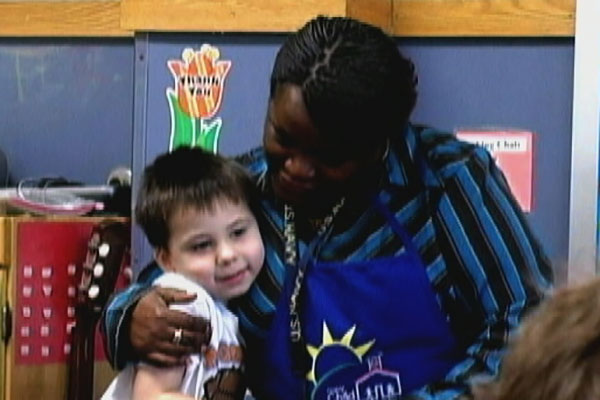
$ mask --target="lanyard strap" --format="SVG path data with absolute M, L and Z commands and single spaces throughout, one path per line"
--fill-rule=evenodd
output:
M 292 353 L 294 369 L 301 373 L 306 372 L 304 363 L 305 355 L 299 311 L 298 305 L 303 282 L 307 266 L 312 257 L 318 254 L 322 245 L 330 235 L 334 219 L 345 202 L 345 198 L 342 198 L 332 209 L 318 229 L 317 236 L 310 242 L 308 247 L 301 257 L 298 263 L 297 237 L 295 226 L 295 213 L 292 207 L 287 204 L 284 207 L 284 227 L 285 249 L 285 261 L 288 267 L 296 267 L 297 270 L 289 302 L 290 324 L 290 338 L 292 346 Z

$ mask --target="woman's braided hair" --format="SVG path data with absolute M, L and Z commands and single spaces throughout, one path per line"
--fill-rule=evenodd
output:
M 379 140 L 397 132 L 407 121 L 416 101 L 416 86 L 417 80 L 412 62 L 401 55 L 394 40 L 377 27 L 345 17 L 317 17 L 309 22 L 295 34 L 288 38 L 277 54 L 270 81 L 270 98 L 274 97 L 278 86 L 288 83 L 301 87 L 306 108 L 317 129 L 331 140 L 357 141 L 366 131 L 370 137 Z

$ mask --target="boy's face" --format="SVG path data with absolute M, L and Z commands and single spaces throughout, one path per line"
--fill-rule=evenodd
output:
M 179 273 L 197 282 L 215 298 L 226 300 L 244 294 L 249 288 L 261 269 L 264 259 L 264 249 L 256 219 L 245 203 L 236 204 L 227 200 L 217 200 L 212 208 L 204 211 L 192 207 L 180 208 L 174 212 L 169 222 L 170 238 L 166 249 L 157 250 L 156 259 L 164 269 Z

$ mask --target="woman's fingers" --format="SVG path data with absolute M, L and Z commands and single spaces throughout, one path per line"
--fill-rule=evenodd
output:
M 154 364 L 165 365 L 178 365 L 189 353 L 199 352 L 204 345 L 209 343 L 211 335 L 210 324 L 207 320 L 178 311 L 169 309 L 168 305 L 174 303 L 190 302 L 196 296 L 179 290 L 156 287 L 150 290 L 139 300 L 132 314 L 130 338 L 133 349 L 139 357 Z

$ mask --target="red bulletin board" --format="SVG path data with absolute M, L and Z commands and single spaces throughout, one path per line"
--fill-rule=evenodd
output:
M 528 131 L 513 130 L 487 130 L 483 131 L 471 130 L 459 130 L 456 134 L 459 139 L 482 146 L 488 150 L 504 173 L 513 194 L 524 212 L 530 212 L 532 208 L 533 162 L 533 133 Z
M 95 222 L 91 221 L 63 222 L 36 221 L 18 223 L 17 232 L 17 260 L 14 316 L 15 364 L 32 364 L 63 363 L 69 360 L 72 337 L 71 330 L 75 323 L 76 292 L 87 250 L 88 241 Z M 104 360 L 105 356 L 100 337 L 96 332 L 95 350 L 96 360 Z M 120 286 L 126 284 L 120 275 Z

